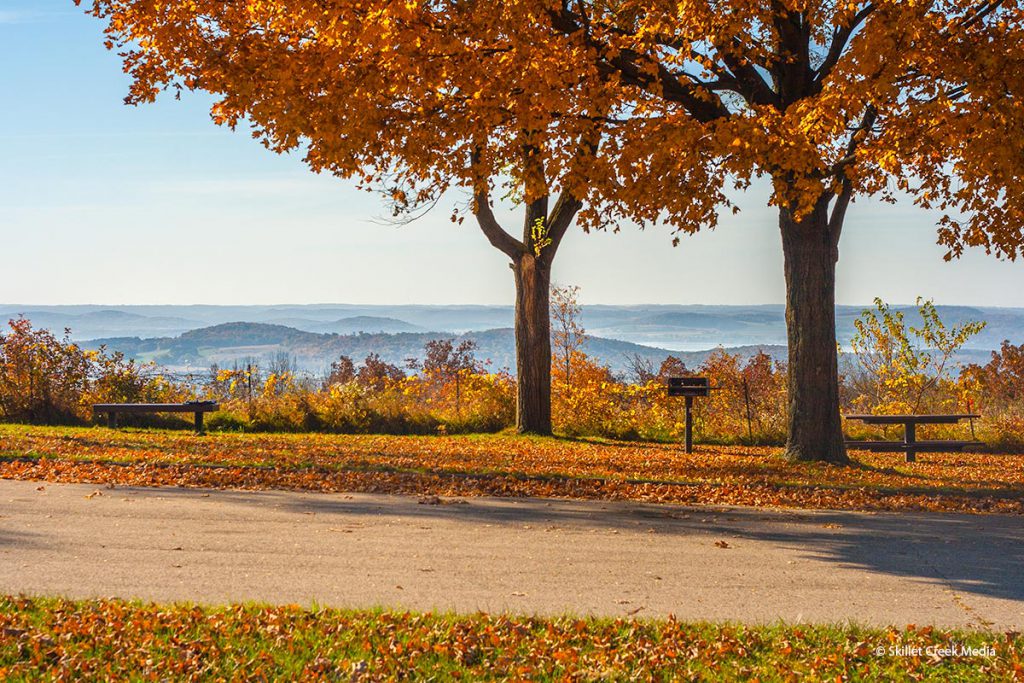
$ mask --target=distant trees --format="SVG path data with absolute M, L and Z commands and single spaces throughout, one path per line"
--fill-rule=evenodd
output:
M 581 307 L 579 303 L 579 286 L 565 286 L 551 288 L 551 305 L 553 362 L 559 366 L 566 388 L 572 385 L 572 363 L 580 353 L 585 342 L 585 332 L 580 321 Z

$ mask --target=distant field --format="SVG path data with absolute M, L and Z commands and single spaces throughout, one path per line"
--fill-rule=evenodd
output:
M 1024 455 L 972 454 L 921 454 L 917 463 L 903 463 L 901 454 L 854 453 L 853 467 L 789 463 L 780 458 L 778 448 L 702 446 L 689 456 L 677 445 L 492 435 L 415 437 L 411 436 L 216 433 L 200 437 L 179 431 L 58 428 L 0 425 L 0 478 L 89 482 L 122 485 L 379 492 L 448 496 L 492 495 L 636 500 L 693 504 L 726 504 L 830 509 L 955 511 L 977 513 L 1024 513 Z
M 364 611 L 316 610 L 253 605 L 211 608 L 194 606 L 0 597 L 0 678 L 9 681 L 86 679 L 181 680 L 329 680 L 364 681 L 409 678 L 420 680 L 755 680 L 1020 681 L 1024 665 L 1024 638 L 1021 634 L 949 631 L 927 627 L 864 629 L 853 626 L 772 625 L 758 627 L 642 620 L 546 619 L 475 614 L 466 616 Z

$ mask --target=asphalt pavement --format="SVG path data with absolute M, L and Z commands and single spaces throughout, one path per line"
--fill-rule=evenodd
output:
M 1024 520 L 1017 516 L 873 513 L 688 507 L 637 503 L 491 498 L 436 499 L 381 495 L 233 491 L 163 488 L 108 488 L 86 485 L 0 480 L 0 593 L 220 603 L 248 601 L 444 611 L 654 617 L 752 622 L 854 622 L 867 625 L 910 624 L 1020 630 L 1024 624 Z

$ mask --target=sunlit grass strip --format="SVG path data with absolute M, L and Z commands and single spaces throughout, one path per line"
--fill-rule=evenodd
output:
M 145 486 L 176 486 L 451 495 L 531 496 L 705 504 L 860 510 L 902 510 L 1024 514 L 1024 456 L 985 454 L 926 454 L 916 463 L 903 463 L 901 454 L 856 453 L 853 467 L 786 462 L 771 448 L 702 446 L 690 455 L 674 445 L 523 437 L 511 435 L 422 437 L 369 435 L 281 434 L 212 434 L 202 438 L 178 431 L 37 427 L 0 424 L 0 478 Z
M 251 605 L 223 607 L 0 597 L 0 678 L 6 680 L 75 679 L 261 679 L 390 680 L 401 677 L 425 680 L 488 680 L 672 680 L 683 679 L 766 680 L 912 680 L 961 681 L 1022 680 L 1024 641 L 1022 635 L 920 628 L 864 629 L 853 626 L 772 625 L 759 627 L 678 622 L 674 620 L 541 619 L 523 617 L 313 609 Z

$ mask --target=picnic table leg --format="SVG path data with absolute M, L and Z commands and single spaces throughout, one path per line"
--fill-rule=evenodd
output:
M 916 424 L 912 422 L 909 422 L 904 425 L 905 429 L 906 462 L 916 462 L 916 452 L 915 448 L 916 440 Z
M 692 453 L 693 440 L 692 437 L 692 416 L 693 396 L 685 396 L 685 451 L 687 454 Z
M 195 422 L 195 431 L 199 434 L 203 434 L 203 420 L 204 412 L 194 412 Z

